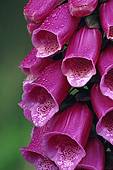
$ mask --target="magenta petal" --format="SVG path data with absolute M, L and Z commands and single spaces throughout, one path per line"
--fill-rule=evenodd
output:
M 105 156 L 103 144 L 98 140 L 96 139 L 90 139 L 88 142 L 87 146 L 86 147 L 86 155 L 82 160 L 78 166 L 76 170 L 82 170 L 80 169 L 89 170 L 104 170 L 105 160 Z
M 63 4 L 52 12 L 45 20 L 43 24 L 42 24 L 40 28 L 34 31 L 32 37 L 32 42 L 34 46 L 37 50 L 37 57 L 47 57 L 54 54 L 55 53 L 60 50 L 63 46 L 69 39 L 73 33 L 77 28 L 78 24 L 80 20 L 81 19 L 75 18 L 74 18 L 70 15 L 69 11 L 68 6 L 67 4 Z
M 27 79 L 24 83 L 23 88 L 24 91 L 21 103 L 23 103 L 20 105 L 22 109 L 23 107 L 25 118 L 31 117 L 25 114 L 27 114 L 26 110 L 29 111 L 30 114 L 33 122 L 35 126 L 42 126 L 47 123 L 47 122 L 55 113 L 59 111 L 59 106 L 64 99 L 67 95 L 70 87 L 66 79 L 62 74 L 61 69 L 61 61 L 52 61 L 50 65 L 50 62 L 45 68 L 45 65 L 43 65 L 43 69 L 39 72 L 37 78 L 33 80 L 29 79 L 31 80 Z
M 65 58 L 64 58 L 62 66 L 62 70 L 64 75 L 67 76 L 68 81 L 72 87 L 81 87 L 85 85 L 91 78 L 92 76 L 96 74 L 96 70 L 95 65 L 99 55 L 102 41 L 101 34 L 98 29 L 88 29 L 87 27 L 83 27 L 74 35 L 68 47 Z
M 43 58 L 45 59 L 41 58 L 37 58 L 36 55 L 37 52 L 35 48 L 33 48 L 29 53 L 20 64 L 20 66 L 19 66 L 22 71 L 26 74 L 29 75 L 33 75 L 28 77 L 34 77 L 36 78 L 40 72 L 42 72 L 45 67 L 50 64 L 54 63 L 54 59 L 53 61 L 52 58 Z
M 100 73 L 101 77 L 102 75 L 101 79 L 100 86 L 101 91 L 103 94 L 103 95 L 107 96 L 112 99 L 113 99 L 113 48 L 112 46 L 108 46 L 101 54 L 101 55 L 98 61 L 98 69 Z
M 108 1 L 105 2 L 107 3 L 103 3 L 100 8 L 100 19 L 103 29 L 106 34 L 108 39 L 112 39 L 113 41 L 113 1 L 112 0 L 108 0 Z
M 61 3 L 61 0 L 42 0 L 44 1 L 40 0 L 29 0 L 25 7 L 24 8 L 24 14 L 25 18 L 29 21 L 38 23 L 42 22 L 55 7 Z
M 39 28 L 39 27 L 41 24 L 40 23 L 38 24 L 31 22 L 27 24 L 27 29 L 30 35 L 31 34 L 32 34 L 35 29 Z
M 30 52 L 24 59 L 20 64 L 20 66 L 19 66 L 24 73 L 29 74 L 30 74 L 30 68 L 34 65 L 35 65 L 37 60 L 36 55 L 36 50 L 34 47 Z
M 89 134 L 91 128 L 92 120 L 92 114 L 89 110 L 87 106 L 88 105 L 77 103 L 62 113 L 59 113 L 58 116 L 59 116 L 54 124 L 53 124 L 51 129 L 50 132 L 46 133 L 44 136 L 44 144 L 47 156 L 56 163 L 57 166 L 62 170 L 74 170 L 74 169 L 85 155 L 84 145 L 85 146 L 86 145 Z
M 84 0 L 69 0 L 69 6 L 70 12 L 72 16 L 81 17 L 89 15 L 94 11 L 98 3 L 98 0 L 86 0 L 88 1 Z
M 38 128 L 34 128 L 32 134 L 33 132 L 32 137 L 30 144 L 27 146 L 29 147 L 21 148 L 21 152 L 23 156 L 27 161 L 35 166 L 36 170 L 47 170 L 45 169 L 52 170 L 58 170 L 58 167 L 56 166 L 54 162 L 52 162 L 49 158 L 45 156 L 45 153 L 42 146 L 41 147 L 42 142 L 42 138 L 44 134 L 44 132 L 45 134 L 47 130 L 46 128 L 48 127 L 45 127 L 40 129 Z
M 98 124 L 97 122 L 96 130 L 98 134 L 107 140 L 112 144 L 113 144 L 113 100 L 112 100 L 105 96 L 103 96 L 100 90 L 98 84 L 96 87 L 96 85 L 92 88 L 91 93 L 91 100 L 93 107 L 93 108 L 99 119 Z

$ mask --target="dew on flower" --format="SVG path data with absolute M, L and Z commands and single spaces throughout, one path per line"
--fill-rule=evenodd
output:
M 45 124 L 51 117 L 54 112 L 55 108 L 56 110 L 56 105 L 54 100 L 51 96 L 45 89 L 41 87 L 36 86 L 32 88 L 27 97 L 27 105 L 29 105 L 29 110 L 30 108 L 32 120 L 36 126 L 41 126 Z
M 72 167 L 72 168 L 76 166 L 78 162 L 83 158 L 81 158 L 82 152 L 80 146 L 73 140 L 69 137 L 64 135 L 56 135 L 52 137 L 51 137 L 48 142 L 48 147 L 50 147 L 52 154 L 53 160 L 62 170 L 66 170 L 71 167 Z
M 67 59 L 65 62 L 65 67 L 66 73 L 68 80 L 72 86 L 82 86 L 86 84 L 92 76 L 94 73 L 94 71 L 93 66 L 91 61 L 83 58 L 70 58 L 72 59 Z
M 37 54 L 39 57 L 51 55 L 53 54 L 58 50 L 59 46 L 56 35 L 47 31 L 42 30 L 36 35 L 37 41 L 37 46 L 38 52 Z
M 105 76 L 104 81 L 105 86 L 108 88 L 109 88 L 110 91 L 113 91 L 113 68 L 109 70 Z
M 35 166 L 37 170 L 58 170 L 58 168 L 55 164 L 55 163 L 50 160 L 49 158 L 45 157 L 38 153 L 32 152 L 34 151 L 29 151 L 29 148 L 28 150 L 24 150 L 23 153 L 24 157 L 31 163 L 35 165 L 33 166 Z
M 58 168 L 55 164 L 55 163 L 50 160 L 49 159 L 42 156 L 41 155 L 39 159 L 38 157 L 38 162 L 37 160 L 35 166 L 37 170 L 58 170 Z

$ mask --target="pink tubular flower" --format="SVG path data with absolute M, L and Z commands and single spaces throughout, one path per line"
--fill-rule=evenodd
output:
M 31 34 L 32 34 L 35 29 L 40 28 L 38 27 L 42 24 L 38 24 L 31 22 L 27 24 L 27 29 L 30 35 Z
M 59 113 L 58 116 L 59 116 L 56 121 L 52 126 L 51 130 L 49 132 L 44 135 L 44 140 L 43 138 L 46 153 L 49 158 L 53 161 L 54 161 L 57 166 L 58 166 L 60 170 L 74 170 L 74 169 L 85 155 L 84 145 L 85 146 L 86 145 L 89 134 L 91 128 L 92 122 L 92 114 L 88 108 L 87 105 L 83 104 L 77 103 L 62 113 Z
M 36 50 L 34 47 L 29 53 L 24 59 L 25 60 L 21 60 L 23 61 L 19 64 L 21 65 L 19 66 L 22 71 L 26 74 L 30 74 L 30 71 L 31 67 L 35 65 L 37 61 L 36 54 Z
M 21 148 L 21 152 L 23 156 L 27 161 L 35 166 L 36 170 L 46 170 L 44 169 L 53 170 L 58 170 L 58 168 L 55 164 L 54 162 L 53 162 L 47 157 L 46 156 L 42 146 L 41 147 L 42 143 L 42 138 L 44 134 L 45 132 L 46 134 L 47 128 L 48 127 L 45 127 L 41 128 L 35 128 L 33 129 L 31 141 L 29 145 L 28 146 L 28 147 Z
M 33 48 L 29 53 L 22 61 L 20 64 L 20 66 L 19 66 L 22 71 L 26 74 L 29 75 L 34 75 L 32 76 L 36 78 L 41 71 L 43 71 L 44 67 L 46 67 L 46 66 L 51 64 L 54 63 L 54 59 L 53 61 L 52 58 L 43 58 L 45 59 L 41 58 L 37 58 L 36 55 L 37 52 L 35 48 Z
M 106 34 L 108 39 L 112 39 L 113 41 L 113 0 L 108 0 L 107 2 L 102 4 L 100 8 L 100 19 L 103 29 Z
M 86 149 L 86 155 L 80 163 L 76 169 L 77 170 L 82 170 L 80 169 L 89 170 L 104 170 L 105 160 L 105 156 L 103 144 L 98 140 L 96 139 L 90 139 L 88 142 Z
M 101 77 L 102 75 L 101 79 L 100 86 L 101 91 L 103 94 L 103 95 L 107 96 L 112 99 L 113 99 L 113 48 L 112 46 L 108 46 L 101 54 L 99 59 L 98 62 L 98 69 L 100 73 Z
M 29 120 L 33 122 L 35 126 L 42 126 L 47 123 L 47 122 L 55 113 L 59 111 L 59 106 L 64 99 L 67 95 L 70 87 L 64 76 L 62 75 L 61 68 L 61 61 L 50 61 L 52 62 L 47 65 L 41 65 L 41 69 L 39 68 L 38 68 L 33 72 L 37 71 L 36 76 L 37 74 L 37 77 L 33 75 L 29 76 L 28 77 L 23 86 L 24 93 L 23 94 L 22 100 L 20 103 L 20 107 L 23 108 L 25 117 Z
M 73 33 L 77 28 L 78 24 L 80 20 L 79 18 L 74 18 L 70 15 L 68 7 L 68 4 L 64 4 L 62 5 L 56 9 L 47 17 L 43 23 L 40 28 L 34 31 L 32 37 L 32 42 L 34 46 L 37 50 L 37 57 L 47 57 L 54 54 L 55 53 L 60 50 L 63 46 L 69 39 Z
M 64 58 L 62 66 L 62 70 L 64 75 L 67 76 L 68 82 L 74 87 L 81 87 L 85 85 L 91 78 L 92 76 L 96 74 L 96 70 L 95 65 L 100 52 L 102 37 L 101 39 L 101 34 L 98 29 L 90 29 L 86 27 L 83 27 L 74 35 L 68 47 L 65 58 Z
M 26 19 L 27 20 L 33 22 L 38 23 L 42 22 L 55 7 L 61 3 L 63 2 L 60 0 L 29 0 L 29 1 L 24 8 L 24 15 Z
M 89 15 L 94 11 L 98 3 L 98 0 L 69 0 L 69 6 L 70 12 L 72 16 L 81 17 Z
M 97 133 L 105 139 L 109 141 L 112 145 L 113 143 L 113 100 L 112 100 L 105 96 L 103 96 L 98 85 L 94 85 L 91 91 L 91 100 L 93 107 L 93 108 L 99 119 L 98 123 L 97 124 L 96 129 Z

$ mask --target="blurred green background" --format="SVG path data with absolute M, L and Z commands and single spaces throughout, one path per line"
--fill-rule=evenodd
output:
M 25 0 L 19 1 L 21 0 L 8 0 L 6 1 L 1 1 L 0 4 L 0 60 L 0 170 L 32 170 L 33 168 L 25 162 L 20 153 L 18 149 L 22 146 L 26 146 L 29 140 L 31 129 L 31 125 L 24 118 L 21 110 L 18 106 L 18 103 L 21 98 L 22 88 L 22 80 L 24 79 L 24 75 L 20 71 L 18 68 L 20 62 L 29 51 L 31 48 L 30 36 L 28 34 L 26 28 L 26 23 L 23 16 L 22 11 L 23 13 L 23 7 L 26 2 Z

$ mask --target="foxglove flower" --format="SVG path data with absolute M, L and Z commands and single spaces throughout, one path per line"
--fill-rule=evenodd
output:
M 113 99 L 113 48 L 112 46 L 108 46 L 101 54 L 101 55 L 98 61 L 98 69 L 100 73 L 101 77 L 102 75 L 101 79 L 100 86 L 101 91 L 103 94 L 103 95 L 107 96 L 112 99 Z
M 38 24 L 31 22 L 27 24 L 27 29 L 30 35 L 31 34 L 32 34 L 35 29 L 40 28 L 38 27 L 42 24 Z
M 98 0 L 86 0 L 88 1 L 84 0 L 69 0 L 69 6 L 70 12 L 72 16 L 81 17 L 89 15 L 94 11 L 97 6 L 98 2 Z
M 113 100 L 112 100 L 105 96 L 103 96 L 98 85 L 97 85 L 93 86 L 93 87 L 91 91 L 91 100 L 93 107 L 93 108 L 99 119 L 98 123 L 97 124 L 96 129 L 97 133 L 112 144 L 113 144 Z
M 52 58 L 47 58 L 41 59 L 43 58 L 37 58 L 36 55 L 37 52 L 35 48 L 32 48 L 32 49 L 29 53 L 22 61 L 20 64 L 20 66 L 19 66 L 22 71 L 23 72 L 27 75 L 31 75 L 36 78 L 41 71 L 43 71 L 43 70 L 46 66 L 51 64 L 54 63 L 54 59 L 53 61 Z
M 104 170 L 105 168 L 104 169 L 105 161 L 105 156 L 103 144 L 98 140 L 96 139 L 90 139 L 88 142 L 87 146 L 86 147 L 86 155 L 82 160 L 76 169 L 76 170 L 80 170 L 82 169 L 87 170 L 85 169 L 90 170 Z
M 24 15 L 27 21 L 36 22 L 34 23 L 39 23 L 43 21 L 55 7 L 61 3 L 63 2 L 60 0 L 42 0 L 44 1 L 40 0 L 29 0 L 27 4 L 25 5 L 24 10 Z
M 101 34 L 98 29 L 90 29 L 86 27 L 83 27 L 74 35 L 67 49 L 66 55 L 63 61 L 62 68 L 63 73 L 66 77 L 67 75 L 67 79 L 71 86 L 76 87 L 81 87 L 85 85 L 91 78 L 92 76 L 96 74 L 96 70 L 95 65 L 97 61 L 100 52 L 102 37 L 101 39 Z
M 26 74 L 30 74 L 31 70 L 31 69 L 37 62 L 36 54 L 36 50 L 34 47 L 29 53 L 22 61 L 20 64 L 20 66 L 19 66 L 22 71 Z
M 29 120 L 33 122 L 35 126 L 42 126 L 47 123 L 47 122 L 55 113 L 59 111 L 59 106 L 64 99 L 67 95 L 70 87 L 66 79 L 62 74 L 61 69 L 61 61 L 50 61 L 52 62 L 47 65 L 41 65 L 41 69 L 37 70 L 38 68 L 33 72 L 36 73 L 37 77 L 36 77 L 33 75 L 28 76 L 28 77 L 24 83 L 23 86 L 24 93 L 23 94 L 22 100 L 19 105 L 20 105 L 21 108 L 23 108 L 25 117 Z
M 107 0 L 107 2 L 102 4 L 100 8 L 100 19 L 103 29 L 106 34 L 108 39 L 112 39 L 113 41 L 113 0 Z
M 68 7 L 68 5 L 67 3 L 62 5 L 53 11 L 45 20 L 39 29 L 36 29 L 33 33 L 32 38 L 32 42 L 34 46 L 37 50 L 37 57 L 47 57 L 54 54 L 55 53 L 60 50 L 63 46 L 69 39 L 73 33 L 77 28 L 78 24 L 80 20 L 79 18 L 74 18 L 70 15 Z
M 33 164 L 36 169 L 37 170 L 47 170 L 45 169 L 52 170 L 59 170 L 58 168 L 53 161 L 52 161 L 47 157 L 46 156 L 44 150 L 42 146 L 42 139 L 43 135 L 47 132 L 48 128 L 46 125 L 45 127 L 41 128 L 34 128 L 32 134 L 31 141 L 29 145 L 27 147 L 21 148 L 21 152 L 23 156 L 29 163 Z
M 77 103 L 63 112 L 58 114 L 59 116 L 57 119 L 57 120 L 52 126 L 51 130 L 47 133 L 44 135 L 44 139 L 43 139 L 46 152 L 47 156 L 53 161 L 54 161 L 59 168 L 61 170 L 74 170 L 74 169 L 85 155 L 85 151 L 84 148 L 87 142 L 92 123 L 92 114 L 88 108 L 87 105 L 79 103 Z

